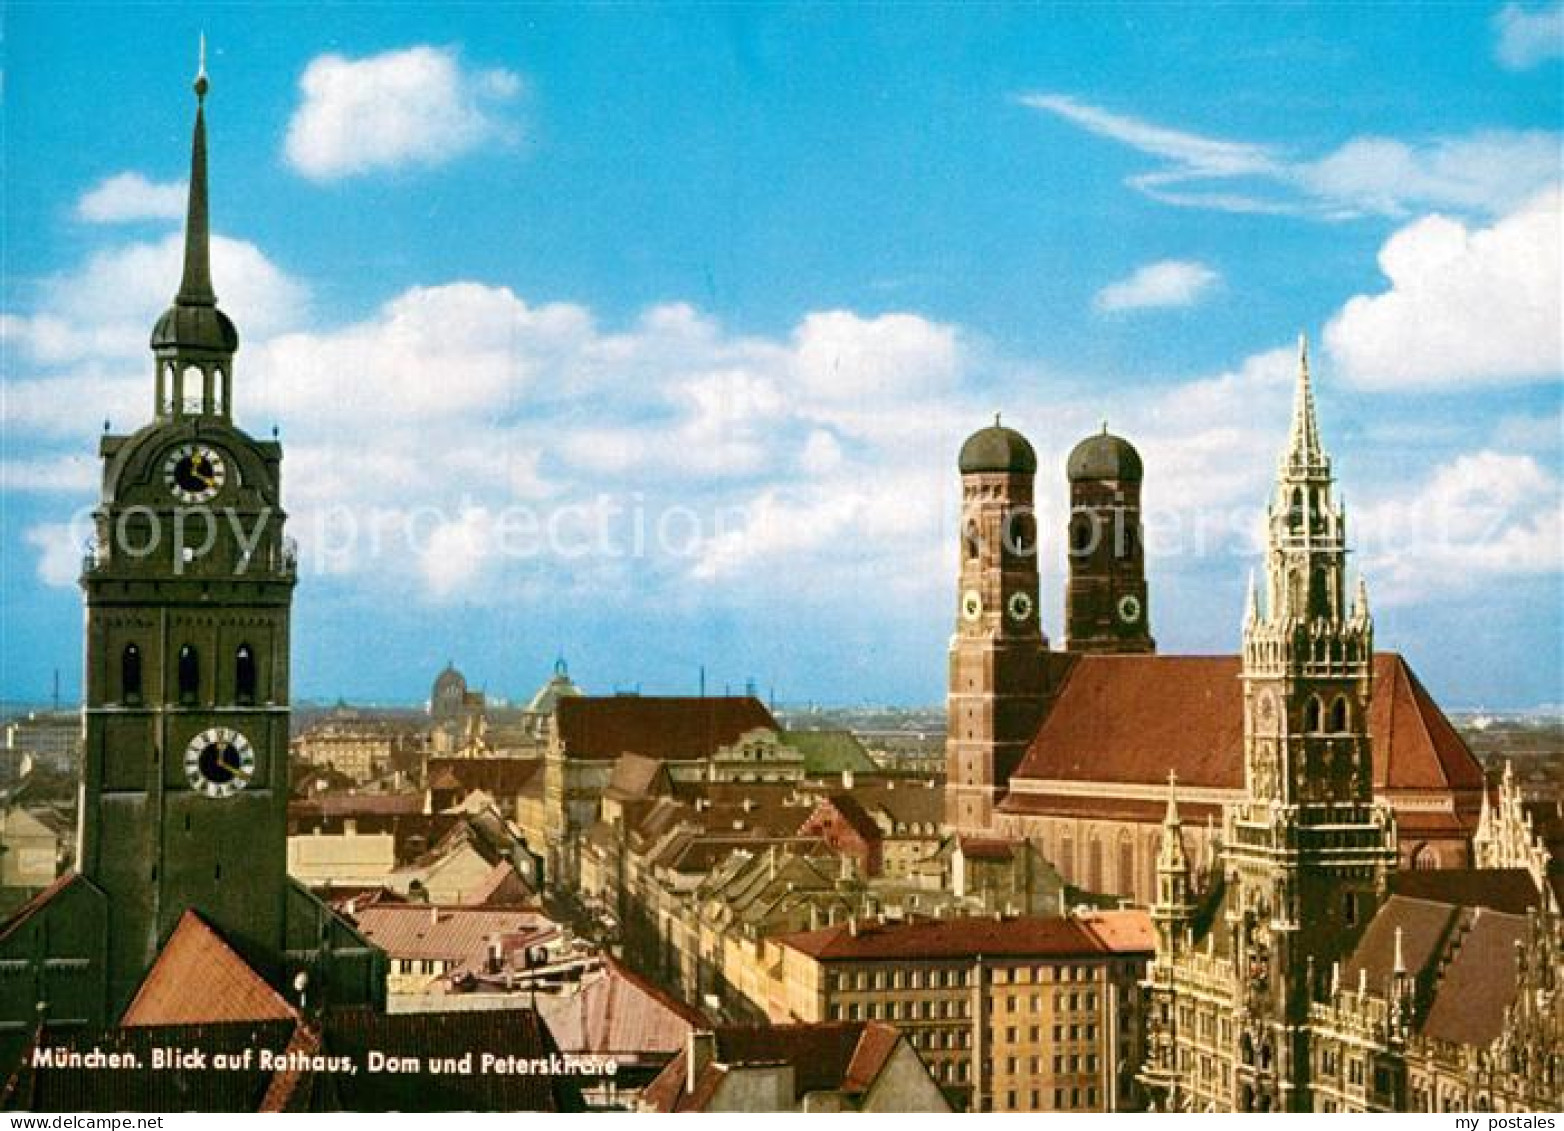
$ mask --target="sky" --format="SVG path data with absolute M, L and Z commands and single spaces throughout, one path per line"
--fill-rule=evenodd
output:
M 785 704 L 938 703 L 956 606 L 956 451 L 998 411 L 1038 448 L 1044 630 L 1062 639 L 1064 456 L 1105 421 L 1144 455 L 1151 628 L 1165 654 L 1236 651 L 1247 575 L 1261 562 L 1257 530 L 1284 440 L 1301 333 L 1381 648 L 1401 651 L 1446 707 L 1515 708 L 1564 702 L 1564 353 L 1561 219 L 1564 5 L 1520 4 L 715 6 L 7 5 L 4 51 L 4 261 L 0 276 L 0 700 L 80 693 L 82 520 L 95 499 L 98 433 L 136 429 L 151 415 L 150 326 L 176 290 L 198 36 L 206 34 L 215 288 L 243 338 L 234 369 L 237 422 L 284 444 L 283 497 L 302 558 L 292 629 L 294 698 L 417 702 L 448 658 L 491 695 L 527 697 L 562 655 L 586 690 L 685 693 L 753 685 Z

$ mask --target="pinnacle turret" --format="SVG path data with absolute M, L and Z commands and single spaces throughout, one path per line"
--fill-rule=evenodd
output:
M 1282 462 L 1282 478 L 1313 478 L 1329 474 L 1329 462 L 1323 450 L 1318 426 L 1309 367 L 1307 336 L 1300 333 L 1298 372 L 1295 389 L 1288 448 Z

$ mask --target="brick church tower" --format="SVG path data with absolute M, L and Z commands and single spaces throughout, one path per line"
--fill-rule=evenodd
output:
M 1156 650 L 1149 628 L 1149 612 L 1141 513 L 1142 462 L 1136 449 L 1127 441 L 1109 433 L 1105 424 L 1101 433 L 1087 437 L 1074 448 L 1067 460 L 1071 513 L 1068 531 L 1069 571 L 1066 598 L 1066 650 L 1072 652 L 1111 653 L 1150 653 Z
M 956 832 L 980 833 L 991 830 L 994 807 L 1033 738 L 1045 708 L 1048 642 L 1040 625 L 1038 545 L 1033 495 L 1037 458 L 1025 436 L 1000 424 L 974 432 L 961 449 L 962 502 L 956 626 L 949 653 L 946 822 Z

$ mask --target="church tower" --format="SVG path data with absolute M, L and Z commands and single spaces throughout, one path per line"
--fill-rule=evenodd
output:
M 125 1005 L 183 913 L 192 908 L 240 948 L 276 957 L 285 953 L 288 888 L 285 866 L 289 720 L 289 620 L 296 568 L 280 505 L 280 446 L 251 438 L 233 423 L 235 326 L 218 307 L 210 272 L 204 100 L 209 83 L 202 65 L 197 81 L 183 275 L 176 297 L 152 331 L 154 419 L 131 434 L 102 437 L 102 494 L 80 582 L 85 592 L 85 746 L 77 871 L 107 896 L 106 990 L 111 1017 Z
M 1142 461 L 1131 443 L 1109 433 L 1105 423 L 1100 434 L 1089 436 L 1074 448 L 1067 461 L 1071 511 L 1068 531 L 1069 571 L 1066 598 L 1066 651 L 1092 653 L 1150 653 L 1156 650 L 1149 628 L 1149 613 L 1141 516 Z
M 1349 601 L 1345 513 L 1333 498 L 1333 473 L 1319 436 L 1305 344 L 1301 344 L 1290 435 L 1268 511 L 1265 598 L 1263 605 L 1251 582 L 1245 618 L 1242 662 L 1246 798 L 1227 813 L 1224 867 L 1234 891 L 1225 914 L 1238 969 L 1246 979 L 1241 1040 L 1253 1053 L 1238 1070 L 1239 1106 L 1245 1110 L 1305 1110 L 1309 1107 L 1307 1016 L 1318 978 L 1353 943 L 1377 905 L 1396 859 L 1393 816 L 1373 800 L 1369 727 L 1373 634 L 1364 581 Z
M 1033 495 L 1037 460 L 1031 444 L 1018 432 L 1003 426 L 996 423 L 971 435 L 959 455 L 962 495 L 956 625 L 950 648 L 948 707 L 946 824 L 959 833 L 989 832 L 995 805 L 1033 737 L 1045 710 L 1047 640 L 1040 625 L 1038 549 Z

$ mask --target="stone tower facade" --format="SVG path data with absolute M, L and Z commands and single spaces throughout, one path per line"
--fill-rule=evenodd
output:
M 946 824 L 958 832 L 978 833 L 991 831 L 994 807 L 1037 730 L 1046 705 L 1048 641 L 1041 627 L 1038 605 L 1039 581 L 1037 526 L 1034 510 L 1035 452 L 1022 434 L 997 423 L 970 436 L 959 456 L 962 487 L 956 626 L 949 653 Z
M 1141 513 L 1142 462 L 1136 449 L 1122 438 L 1109 434 L 1105 424 L 1101 433 L 1087 438 L 1075 447 L 1067 460 L 1071 512 L 1068 531 L 1069 573 L 1066 597 L 1066 650 L 1072 652 L 1113 653 L 1148 653 L 1156 651 L 1149 627 L 1149 607 Z
M 1371 691 L 1372 625 L 1363 582 L 1348 603 L 1345 514 L 1334 501 L 1332 469 L 1320 441 L 1305 349 L 1301 349 L 1291 431 L 1269 510 L 1265 602 L 1250 587 L 1243 646 L 1245 798 L 1227 810 L 1222 837 L 1220 905 L 1213 919 L 1199 926 L 1171 875 L 1179 861 L 1166 853 L 1159 869 L 1159 951 L 1153 970 L 1153 1054 L 1143 1078 L 1160 1105 L 1247 1111 L 1311 1110 L 1308 1010 L 1331 966 L 1350 948 L 1381 900 L 1396 859 L 1394 818 L 1373 800 L 1368 714 Z M 1225 1063 L 1202 1096 L 1179 1095 L 1185 1065 L 1215 1052 Z
M 252 438 L 233 423 L 233 360 L 239 336 L 216 302 L 209 266 L 204 71 L 198 77 L 183 278 L 177 296 L 152 333 L 155 397 L 152 421 L 132 434 L 102 437 L 103 478 L 94 545 L 80 575 L 85 595 L 85 749 L 78 871 L 108 897 L 107 996 L 111 1012 L 125 1005 L 183 912 L 193 908 L 236 943 L 271 955 L 284 953 L 288 885 L 285 863 L 289 712 L 289 625 L 295 566 L 280 504 L 280 446 Z

